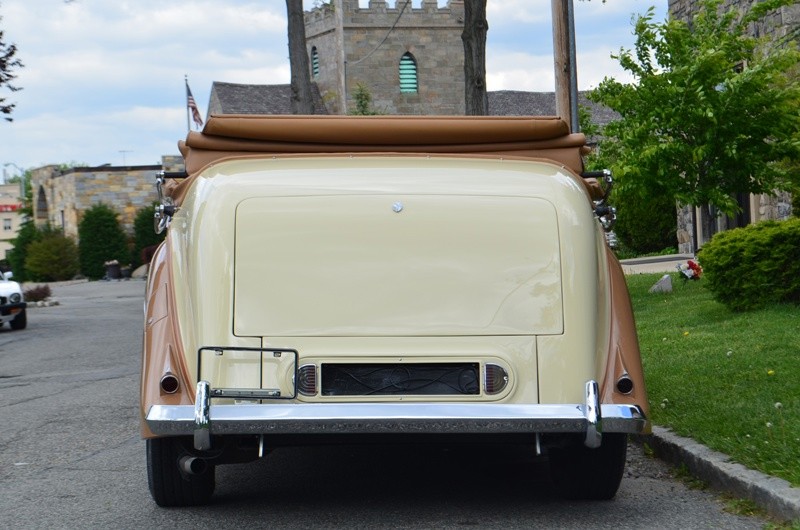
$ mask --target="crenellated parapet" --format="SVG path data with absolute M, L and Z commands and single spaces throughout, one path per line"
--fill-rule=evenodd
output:
M 333 0 L 328 3 L 324 3 L 305 12 L 306 28 L 307 33 L 317 34 L 330 29 L 340 21 L 344 24 L 366 24 L 377 26 L 392 25 L 395 21 L 404 26 L 420 26 L 427 27 L 439 25 L 463 26 L 464 7 L 463 0 L 449 0 L 446 5 L 439 7 L 437 0 L 423 0 L 419 7 L 415 7 L 410 0 L 406 6 L 406 0 L 369 0 L 367 7 L 359 7 L 359 0 Z M 402 16 L 398 22 L 398 17 L 402 12 Z

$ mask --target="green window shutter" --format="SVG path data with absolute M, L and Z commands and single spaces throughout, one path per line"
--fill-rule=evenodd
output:
M 311 62 L 312 74 L 313 78 L 317 78 L 319 75 L 319 57 L 318 52 L 316 47 L 312 47 L 311 54 Z
M 402 57 L 400 61 L 399 68 L 400 92 L 403 93 L 418 93 L 418 87 L 417 64 L 413 56 L 407 52 Z

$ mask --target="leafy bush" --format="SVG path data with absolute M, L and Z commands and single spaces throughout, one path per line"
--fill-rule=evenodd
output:
M 629 188 L 621 186 L 614 188 L 609 201 L 617 210 L 617 220 L 614 229 L 623 246 L 638 255 L 658 253 L 665 249 L 677 247 L 677 220 L 676 205 L 674 199 L 666 194 L 643 198 Z
M 800 217 L 784 221 L 767 221 L 741 228 L 718 233 L 701 250 L 698 256 L 704 270 L 707 285 L 716 299 L 735 311 L 743 311 L 763 307 L 771 303 L 800 302 Z
M 76 275 L 79 269 L 78 264 L 78 251 L 74 241 L 58 230 L 46 230 L 39 239 L 28 246 L 25 268 L 31 280 L 38 281 L 59 281 L 71 279 Z
M 128 263 L 130 252 L 127 245 L 127 238 L 118 220 L 116 211 L 102 203 L 92 207 L 85 212 L 78 226 L 80 268 L 83 274 L 91 279 L 101 279 L 105 274 L 105 262 L 115 260 L 121 263 Z
M 134 236 L 133 249 L 131 255 L 131 263 L 133 267 L 137 267 L 144 262 L 142 253 L 143 249 L 154 245 L 158 245 L 166 236 L 166 230 L 160 234 L 156 234 L 154 228 L 154 218 L 155 208 L 158 203 L 143 208 L 138 211 L 134 220 Z
M 30 302 L 36 302 L 46 300 L 52 296 L 52 292 L 50 286 L 45 284 L 46 285 L 40 285 L 24 290 L 24 293 L 23 293 L 25 301 Z
M 29 245 L 41 237 L 41 232 L 36 226 L 33 220 L 28 219 L 21 224 L 16 236 L 11 242 L 13 247 L 8 254 L 8 262 L 14 274 L 14 279 L 19 282 L 24 282 L 29 280 L 29 276 L 26 270 L 25 266 Z

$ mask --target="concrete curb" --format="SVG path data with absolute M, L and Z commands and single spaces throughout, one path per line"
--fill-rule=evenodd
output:
M 772 516 L 785 521 L 800 521 L 800 488 L 795 488 L 785 480 L 767 475 L 730 461 L 727 455 L 712 450 L 694 440 L 676 435 L 666 428 L 654 426 L 652 435 L 638 437 L 638 441 L 646 443 L 651 447 L 657 457 L 675 465 L 684 464 L 691 474 L 715 488 L 752 501 Z

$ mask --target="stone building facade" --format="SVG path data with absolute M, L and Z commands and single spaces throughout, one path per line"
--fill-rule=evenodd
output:
M 736 218 L 718 215 L 712 224 L 717 232 L 765 220 L 783 220 L 792 216 L 792 206 L 791 195 L 785 191 L 769 195 L 745 195 L 737 198 L 742 211 Z M 693 253 L 713 236 L 714 232 L 709 233 L 705 220 L 709 214 L 704 209 L 687 206 L 678 211 L 678 245 L 680 253 Z M 800 2 L 774 11 L 757 24 L 751 26 L 750 31 L 753 36 L 767 38 L 774 42 L 780 42 L 793 34 L 795 41 L 800 22 Z M 689 21 L 699 7 L 701 0 L 668 0 L 669 15 L 676 19 Z M 721 9 L 747 10 L 760 0 L 725 0 Z
M 437 0 L 422 0 L 421 7 L 413 7 L 411 2 L 400 1 L 370 0 L 367 8 L 359 8 L 359 0 L 332 0 L 306 13 L 306 41 L 312 77 L 330 114 L 345 114 L 354 108 L 353 94 L 360 83 L 371 95 L 373 108 L 382 114 L 419 114 L 464 115 L 464 56 L 462 40 L 464 8 L 462 0 L 449 0 L 446 6 L 438 7 Z
M 33 213 L 36 224 L 42 226 L 48 223 L 53 227 L 62 229 L 66 235 L 72 237 L 77 241 L 79 224 L 85 211 L 100 202 L 108 205 L 118 213 L 123 230 L 132 235 L 135 216 L 140 209 L 150 205 L 157 200 L 155 181 L 157 173 L 163 169 L 167 171 L 183 171 L 183 159 L 178 156 L 163 156 L 161 165 L 117 167 L 113 166 L 63 168 L 53 165 L 45 166 L 31 171 L 31 184 L 33 195 Z

